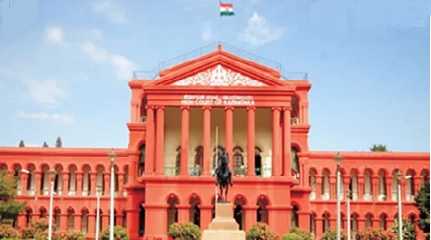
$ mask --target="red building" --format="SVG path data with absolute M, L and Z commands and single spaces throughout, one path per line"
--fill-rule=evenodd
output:
M 126 226 L 132 239 L 167 239 L 168 224 L 175 222 L 195 222 L 204 230 L 212 219 L 215 193 L 213 172 L 214 166 L 213 155 L 217 147 L 229 153 L 234 185 L 229 194 L 235 217 L 242 229 L 248 230 L 255 222 L 265 222 L 280 235 L 295 226 L 311 231 L 319 238 L 325 230 L 336 228 L 335 200 L 336 172 L 335 152 L 318 152 L 310 150 L 308 144 L 309 126 L 308 95 L 311 85 L 308 80 L 283 80 L 279 71 L 232 54 L 219 47 L 215 51 L 161 71 L 155 80 L 133 79 L 128 83 L 132 92 L 128 147 L 114 149 L 116 155 L 115 168 L 115 224 Z M 30 221 L 48 217 L 49 181 L 54 181 L 55 198 L 53 219 L 56 229 L 63 230 L 72 229 L 85 231 L 89 239 L 94 238 L 96 215 L 96 188 L 102 190 L 101 217 L 102 228 L 106 229 L 109 223 L 109 197 L 110 149 L 74 148 L 26 148 L 3 147 L 0 151 L 0 166 L 19 176 L 18 199 L 27 203 L 27 207 L 17 220 L 17 227 L 24 228 Z M 343 193 L 350 187 L 352 192 L 351 211 L 351 224 L 353 232 L 367 228 L 389 228 L 396 218 L 397 172 L 411 178 L 402 178 L 403 217 L 415 222 L 419 215 L 412 198 L 425 180 L 429 178 L 429 153 L 409 152 L 341 152 L 341 174 Z M 343 229 L 346 225 L 345 193 L 342 199 Z

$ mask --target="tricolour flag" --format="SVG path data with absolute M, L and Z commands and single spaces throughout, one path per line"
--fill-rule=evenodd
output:
M 233 4 L 229 3 L 224 3 L 220 2 L 219 7 L 220 11 L 220 15 L 223 16 L 230 16 L 234 15 L 233 6 Z

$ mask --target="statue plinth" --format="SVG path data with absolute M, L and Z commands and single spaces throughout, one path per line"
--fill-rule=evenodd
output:
M 202 240 L 219 240 L 223 239 L 234 240 L 245 240 L 245 232 L 240 230 L 238 225 L 233 217 L 233 209 L 231 203 L 225 202 L 223 203 L 216 203 L 216 212 L 215 217 L 211 223 L 209 224 L 208 229 L 203 232 Z

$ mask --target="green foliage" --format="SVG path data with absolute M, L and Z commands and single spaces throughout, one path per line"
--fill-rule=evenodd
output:
M 0 224 L 0 239 L 19 239 L 19 233 L 15 228 L 8 224 Z
M 117 240 L 127 240 L 129 239 L 127 233 L 126 229 L 120 226 L 114 226 L 114 239 Z M 109 228 L 107 229 L 105 229 L 102 233 L 102 240 L 109 240 Z
M 404 220 L 403 221 L 402 231 L 403 235 L 403 240 L 416 240 L 416 236 L 415 227 L 414 225 Z M 397 237 L 398 237 L 398 221 L 395 221 L 393 226 L 392 229 L 392 230 Z
M 283 235 L 282 240 L 313 240 L 313 237 L 311 233 L 307 232 L 297 228 L 292 228 L 287 234 Z
M 16 177 L 12 176 L 13 175 L 8 174 L 6 170 L 0 170 L 0 224 L 15 219 L 19 212 L 24 208 L 25 204 L 24 203 L 20 203 L 14 200 L 16 195 L 17 181 Z
M 419 228 L 424 232 L 427 237 L 428 240 L 429 240 L 430 226 L 430 185 L 429 181 L 426 181 L 422 186 L 419 191 L 416 197 L 415 198 L 416 205 L 420 213 L 419 216 Z
M 370 149 L 370 151 L 375 152 L 387 152 L 387 148 L 386 145 L 380 144 L 373 144 L 373 145 Z
M 263 223 L 258 223 L 254 225 L 253 225 L 247 233 L 246 235 L 246 239 L 249 240 L 274 240 L 278 239 L 278 236 L 270 230 L 268 225 Z
M 44 220 L 42 220 L 38 222 L 33 222 L 30 227 L 23 230 L 22 235 L 22 239 L 29 239 L 42 240 L 46 240 L 48 236 L 48 225 L 46 221 Z
M 65 232 L 57 233 L 53 233 L 53 240 L 84 240 L 85 238 L 84 234 L 80 233 L 81 232 L 77 232 L 69 231 L 71 232 L 63 233 Z
M 174 223 L 169 226 L 169 228 L 168 235 L 175 239 L 180 240 L 199 240 L 201 236 L 200 228 L 196 225 L 192 223 L 183 223 L 185 224 L 178 223 Z
M 378 229 L 367 229 L 369 230 L 362 231 L 356 234 L 355 240 L 395 240 L 396 238 L 394 233 L 389 231 L 385 231 Z
M 334 240 L 338 239 L 335 237 L 337 236 L 336 231 L 330 230 L 331 231 L 326 231 L 323 235 L 321 239 L 322 240 Z M 341 233 L 341 240 L 345 240 L 347 239 L 344 233 L 342 231 Z

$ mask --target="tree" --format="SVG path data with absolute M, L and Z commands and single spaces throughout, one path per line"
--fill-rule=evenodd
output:
M 274 240 L 278 239 L 278 236 L 270 230 L 268 225 L 263 223 L 258 223 L 254 225 L 253 225 L 249 231 L 247 232 L 246 237 L 247 240 Z
M 323 235 L 321 239 L 322 240 L 335 240 L 337 239 L 337 235 L 336 231 L 328 230 L 330 231 L 326 231 Z M 342 231 L 341 233 L 341 240 L 346 240 L 346 237 L 344 233 Z
M 174 223 L 169 226 L 168 235 L 172 237 L 173 239 L 182 240 L 199 240 L 201 237 L 200 227 L 192 223 L 183 223 L 185 224 L 178 223 Z
M 312 240 L 313 238 L 312 234 L 310 233 L 297 228 L 292 228 L 287 234 L 283 235 L 282 240 Z
M 44 141 L 43 146 L 44 148 L 48 148 L 49 147 L 47 143 L 45 142 L 47 141 Z
M 117 240 L 127 240 L 129 239 L 127 233 L 127 232 L 123 227 L 119 226 L 115 226 L 114 229 L 114 239 Z M 109 240 L 109 229 L 105 229 L 102 233 L 102 240 Z
M 57 148 L 61 148 L 63 145 L 61 137 L 57 137 L 56 142 L 56 146 Z
M 42 220 L 38 222 L 33 222 L 30 227 L 23 230 L 22 235 L 22 239 L 28 239 L 43 240 L 47 239 L 48 235 L 48 223 L 44 220 Z
M 355 239 L 358 240 L 395 240 L 396 238 L 394 233 L 390 231 L 386 231 L 379 229 L 366 229 L 368 230 L 361 231 L 356 234 Z
M 0 170 L 0 223 L 9 223 L 13 222 L 16 217 L 23 208 L 26 204 L 15 201 L 16 192 L 17 186 L 17 179 L 5 170 Z
M 386 145 L 380 144 L 373 144 L 373 145 L 370 149 L 370 151 L 375 152 L 387 152 L 387 148 Z
M 415 198 L 416 205 L 420 213 L 419 214 L 419 227 L 424 233 L 427 239 L 428 240 L 430 239 L 430 189 L 430 185 L 429 181 L 426 181 L 421 187 L 416 197 Z
M 415 226 L 409 222 L 403 220 L 402 233 L 403 231 L 403 240 L 416 240 L 416 237 Z M 392 229 L 395 235 L 398 237 L 398 221 L 395 221 Z
M 23 140 L 20 140 L 19 145 L 20 148 L 25 147 L 25 144 Z

